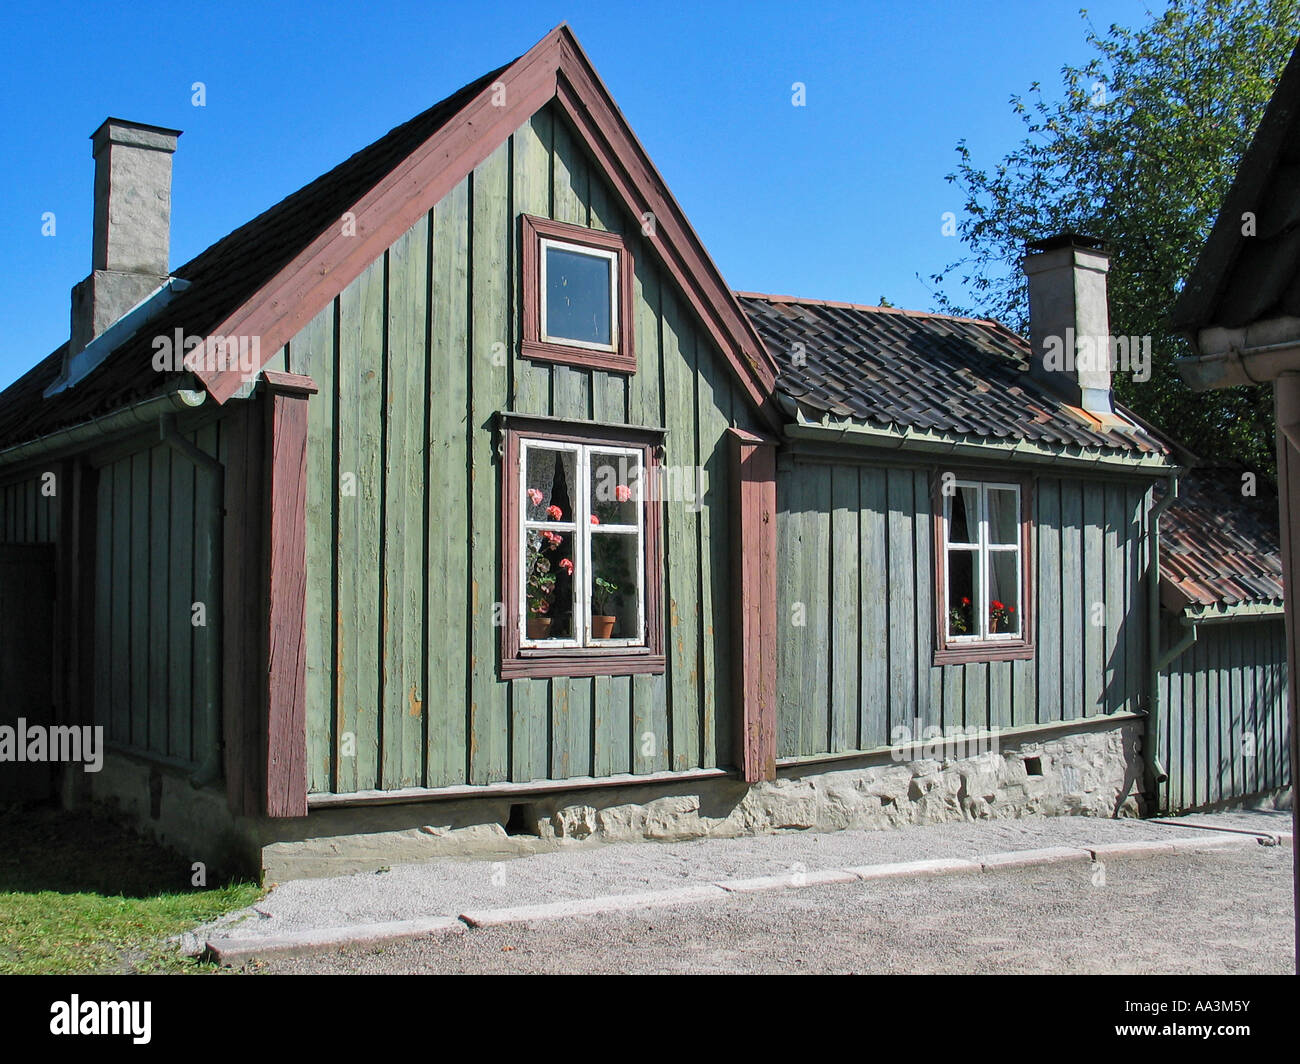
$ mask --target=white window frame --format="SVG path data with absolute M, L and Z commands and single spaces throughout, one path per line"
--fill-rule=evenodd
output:
M 944 494 L 943 523 L 944 585 L 941 590 L 944 602 L 943 621 L 946 643 L 951 646 L 978 644 L 1018 643 L 1026 640 L 1024 595 L 1025 577 L 1025 559 L 1023 555 L 1023 492 L 1020 484 L 989 481 L 957 480 L 954 488 L 978 488 L 977 541 L 954 541 L 950 539 L 952 502 L 957 492 Z M 993 633 L 988 632 L 989 611 L 992 599 L 989 577 L 989 556 L 994 553 L 1014 553 L 1016 557 L 1016 600 L 1018 613 L 1015 632 Z M 978 620 L 979 632 L 962 635 L 951 632 L 951 559 L 954 552 L 975 553 L 977 582 L 975 594 L 980 601 L 972 603 L 974 617 Z M 990 490 L 1014 491 L 1016 502 L 1015 542 L 1008 544 L 993 544 L 989 536 L 988 499 Z M 967 521 L 969 530 L 972 516 L 968 508 Z
M 613 353 L 619 351 L 619 251 L 541 236 L 540 243 L 538 274 L 539 278 L 538 305 L 540 318 L 539 335 L 542 342 L 559 345 Z M 610 299 L 610 323 L 611 343 L 605 344 L 550 335 L 548 331 L 547 313 L 548 301 L 548 251 L 553 248 L 587 256 L 604 259 L 608 262 Z
M 521 436 L 519 440 L 519 469 L 518 584 L 516 588 L 520 647 L 528 649 L 607 649 L 646 646 L 645 557 L 644 453 L 643 449 L 596 443 L 558 441 Z M 527 591 L 527 548 L 529 532 L 545 530 L 570 534 L 575 562 L 573 616 L 576 622 L 574 635 L 568 638 L 529 639 L 527 635 L 528 606 Z M 637 578 L 636 597 L 637 637 L 597 639 L 592 637 L 591 548 L 593 535 L 634 535 Z M 528 519 L 527 474 L 529 453 L 535 449 L 575 453 L 575 471 L 574 512 L 572 521 L 536 521 Z M 635 525 L 591 525 L 591 459 L 592 454 L 626 456 L 633 471 L 629 477 L 637 518 Z

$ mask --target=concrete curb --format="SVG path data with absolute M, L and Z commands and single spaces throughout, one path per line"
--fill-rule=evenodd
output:
M 933 859 L 911 862 L 903 862 L 851 867 L 846 870 L 862 880 L 868 880 L 902 877 L 918 877 L 979 872 L 983 869 L 979 860 L 957 859 Z
M 1090 850 L 1081 848 L 1059 847 L 1044 848 L 1018 851 L 1010 851 L 990 855 L 980 858 L 980 865 L 984 872 L 1043 865 L 1051 865 L 1075 861 L 1090 861 L 1092 856 Z
M 400 940 L 445 934 L 464 934 L 466 925 L 454 917 L 440 916 L 429 918 L 384 923 L 352 925 L 295 932 L 261 938 L 217 938 L 208 940 L 202 955 L 223 966 L 244 963 L 263 955 L 289 956 L 348 945 L 371 945 Z
M 621 895 L 609 895 L 586 899 L 573 899 L 557 902 L 490 910 L 477 910 L 461 914 L 459 919 L 472 928 L 492 927 L 574 916 L 581 916 L 715 900 L 726 897 L 726 892 L 711 883 L 670 890 Z
M 602 896 L 504 908 L 466 911 L 458 916 L 441 916 L 402 921 L 323 928 L 263 937 L 209 939 L 202 954 L 222 965 L 240 964 L 262 956 L 286 956 L 354 945 L 369 945 L 421 937 L 463 933 L 469 928 L 485 928 L 713 901 L 736 895 L 877 880 L 994 872 L 1064 863 L 1162 856 L 1253 845 L 1291 845 L 1291 837 L 1238 833 L 1212 835 L 1205 835 L 1101 844 L 1085 847 L 1050 847 L 994 853 L 967 859 L 945 858 L 809 871 L 792 871 L 782 875 L 716 881 L 666 890 Z

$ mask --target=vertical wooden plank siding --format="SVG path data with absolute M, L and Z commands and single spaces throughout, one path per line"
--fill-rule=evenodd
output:
M 339 411 L 336 442 L 339 454 L 339 522 L 336 560 L 339 602 L 337 688 L 340 740 L 339 787 L 348 790 L 381 787 L 382 687 L 379 653 L 381 635 L 380 594 L 383 398 L 382 384 L 386 256 L 373 264 L 340 295 L 339 346 L 348 352 L 346 367 L 341 358 L 337 382 Z
M 521 127 L 288 345 L 285 363 L 293 373 L 311 373 L 322 387 L 309 416 L 306 556 L 308 788 L 313 792 L 447 786 L 733 765 L 735 702 L 727 681 L 733 663 L 730 483 L 727 431 L 758 425 L 728 369 L 640 236 L 640 219 L 624 208 L 571 134 L 566 119 L 547 108 Z M 501 473 L 493 428 L 499 411 L 665 428 L 664 464 L 681 493 L 664 501 L 667 672 L 658 676 L 499 680 L 496 657 Z M 639 365 L 632 375 L 520 359 L 520 215 L 524 213 L 622 233 L 635 261 L 632 316 Z M 703 499 L 692 499 L 698 470 L 708 490 Z
M 465 356 L 468 347 L 469 186 L 466 180 L 434 208 L 432 219 L 431 287 L 429 496 L 428 501 L 430 595 L 425 624 L 426 651 L 430 665 L 429 690 L 438 694 L 427 701 L 427 785 L 432 787 L 467 783 L 469 755 L 467 747 L 468 648 L 467 619 L 469 508 L 459 503 L 465 493 L 468 456 L 468 385 Z M 340 350 L 340 358 L 355 358 L 353 352 Z M 350 789 L 345 781 L 338 782 L 339 791 Z
M 425 544 L 426 332 L 428 218 L 421 220 L 392 246 L 388 261 L 384 374 L 385 429 L 381 610 L 383 638 L 383 727 L 382 778 L 386 787 L 420 786 L 424 778 L 425 744 L 423 713 L 425 694 L 423 642 L 420 626 L 401 621 L 423 615 L 425 592 Z
M 888 603 L 885 590 L 888 583 L 881 578 L 888 573 L 888 516 L 884 470 L 865 468 L 859 470 L 859 508 L 858 600 L 861 604 L 860 638 L 860 691 L 857 712 L 858 748 L 867 749 L 886 745 L 889 741 L 888 713 L 889 689 Z
M 466 353 L 469 369 L 469 400 L 470 460 L 467 490 L 470 513 L 470 647 L 469 782 L 483 785 L 509 779 L 508 685 L 496 682 L 495 675 L 498 632 L 493 622 L 499 597 L 500 544 L 499 539 L 499 478 L 494 456 L 494 420 L 496 412 L 507 407 L 509 399 L 506 353 L 510 342 L 510 246 L 509 189 L 511 178 L 508 141 L 499 146 L 472 174 L 471 291 L 470 345 Z
M 314 532 L 306 537 L 305 565 L 308 576 L 306 595 L 306 703 L 321 710 L 307 715 L 308 769 L 309 786 L 316 790 L 332 790 L 334 783 L 337 751 L 335 685 L 336 618 L 337 604 L 334 575 L 338 491 L 337 458 L 332 442 L 335 419 L 335 324 L 339 303 L 337 299 L 309 323 L 290 345 L 289 358 L 291 372 L 313 378 L 320 392 L 308 405 L 306 526 Z
M 835 752 L 853 749 L 857 746 L 861 656 L 861 603 L 860 571 L 853 565 L 831 580 L 828 606 L 831 614 L 829 672 L 830 677 L 828 750 Z M 831 549 L 833 557 L 854 559 L 859 555 L 859 477 L 857 468 L 844 466 L 831 468 Z
M 1034 532 L 1030 546 L 1034 600 L 1035 652 L 1032 660 L 933 665 L 935 573 L 929 469 L 795 456 L 778 472 L 778 757 L 792 757 L 887 747 L 895 727 L 955 726 L 1009 728 L 1135 709 L 1145 701 L 1145 673 L 1131 647 L 1145 648 L 1146 607 L 1142 508 L 1146 493 L 1140 486 L 1039 475 L 1034 489 Z M 804 629 L 790 619 L 807 614 Z
M 1159 797 L 1162 812 L 1177 813 L 1264 794 L 1290 784 L 1291 775 L 1284 737 L 1287 731 L 1285 626 L 1282 618 L 1201 624 L 1196 643 L 1161 672 L 1167 742 L 1163 751 L 1170 776 Z M 1185 631 L 1171 619 L 1162 628 L 1169 646 Z

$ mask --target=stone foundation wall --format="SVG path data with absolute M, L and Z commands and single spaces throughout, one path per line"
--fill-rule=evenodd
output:
M 656 798 L 642 804 L 618 792 L 536 802 L 538 833 L 541 837 L 627 841 L 644 838 L 678 840 L 792 830 L 878 829 L 954 821 L 1044 815 L 1142 816 L 1140 721 L 1102 730 L 1077 732 L 963 756 L 940 756 L 847 767 L 840 762 L 784 770 L 776 781 L 746 786 L 729 782 L 699 792 Z M 731 788 L 734 804 L 723 797 Z
M 448 856 L 504 857 L 604 842 L 675 841 L 801 830 L 878 829 L 954 821 L 1044 815 L 1141 816 L 1141 720 L 1079 723 L 1012 742 L 1004 736 L 995 750 L 950 743 L 913 749 L 897 762 L 887 753 L 847 760 L 782 768 L 776 781 L 749 785 L 731 778 L 688 779 L 554 792 L 327 808 L 293 820 L 232 818 L 220 789 L 193 787 L 184 775 L 111 753 L 91 782 L 89 799 L 112 805 L 190 861 L 203 861 L 213 870 L 241 869 L 273 881 L 374 870 L 387 865 Z
M 1141 816 L 1141 720 L 1090 723 L 982 752 L 942 749 L 934 756 L 896 762 L 886 755 L 783 769 L 777 781 L 748 785 L 730 778 L 594 788 L 570 792 L 320 810 L 309 816 L 305 835 L 299 821 L 265 822 L 262 855 L 268 878 L 282 879 L 368 870 L 388 864 L 452 855 L 507 856 L 603 842 L 676 841 L 797 830 L 876 829 L 952 821 L 1044 815 Z M 506 832 L 513 812 L 518 835 Z

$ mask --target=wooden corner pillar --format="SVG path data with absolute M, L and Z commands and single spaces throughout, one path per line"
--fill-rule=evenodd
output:
M 732 427 L 729 431 L 731 449 L 734 688 L 740 700 L 734 751 L 735 762 L 746 782 L 776 779 L 776 668 L 777 654 L 776 549 L 776 442 Z
M 306 567 L 305 563 L 308 400 L 318 390 L 310 377 L 279 372 L 265 372 L 266 390 L 266 581 L 265 648 L 267 724 L 265 735 L 265 814 L 269 817 L 306 817 L 307 813 L 305 659 Z

